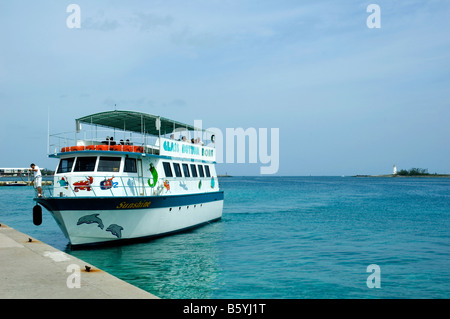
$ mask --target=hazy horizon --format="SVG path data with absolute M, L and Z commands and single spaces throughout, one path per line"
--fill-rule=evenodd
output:
M 50 133 L 74 131 L 76 118 L 90 114 L 114 109 L 147 112 L 190 124 L 201 119 L 205 128 L 214 127 L 226 132 L 226 128 L 279 128 L 279 166 L 277 174 L 284 176 L 334 176 L 390 174 L 394 163 L 398 169 L 425 168 L 431 173 L 450 173 L 450 104 L 449 99 L 450 75 L 450 3 L 446 1 L 307 1 L 284 0 L 280 1 L 169 1 L 75 1 L 81 11 L 81 28 L 69 28 L 67 20 L 72 13 L 66 11 L 69 2 L 41 1 L 3 1 L 0 5 L 0 35 L 4 44 L 0 54 L 1 150 L 0 167 L 28 167 L 31 162 L 53 170 L 58 162 L 47 157 L 47 122 L 50 109 Z M 218 173 L 243 176 L 259 175 L 262 163 L 246 164 L 229 163 L 217 164 Z M 374 2 L 381 8 L 381 28 L 369 28 L 367 7 Z

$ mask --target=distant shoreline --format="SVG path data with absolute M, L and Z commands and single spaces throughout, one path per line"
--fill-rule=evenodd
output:
M 444 177 L 449 178 L 450 176 L 450 174 L 437 174 L 417 175 L 404 175 L 392 174 L 389 174 L 385 175 L 356 175 L 353 177 L 383 177 L 402 178 L 429 178 Z

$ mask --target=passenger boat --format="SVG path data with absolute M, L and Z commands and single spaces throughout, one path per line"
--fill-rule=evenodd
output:
M 37 203 L 33 212 L 41 210 L 40 204 L 48 210 L 72 245 L 82 245 L 106 243 L 163 236 L 200 226 L 221 219 L 223 207 L 224 193 L 220 190 L 215 165 L 214 135 L 210 132 L 185 124 L 158 116 L 138 112 L 114 110 L 90 115 L 77 119 L 75 136 L 50 135 L 52 142 L 48 148 L 53 149 L 49 157 L 59 159 L 51 188 L 44 189 L 44 196 L 34 198 Z M 205 136 L 209 139 L 205 146 L 199 139 Z M 184 138 L 193 134 L 199 136 L 195 139 Z M 89 128 L 82 130 L 82 125 Z

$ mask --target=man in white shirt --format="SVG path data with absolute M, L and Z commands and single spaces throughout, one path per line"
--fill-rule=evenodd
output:
M 34 185 L 36 189 L 37 187 L 38 193 L 38 197 L 42 197 L 42 177 L 41 172 L 39 167 L 33 163 L 30 166 L 32 171 L 34 172 Z

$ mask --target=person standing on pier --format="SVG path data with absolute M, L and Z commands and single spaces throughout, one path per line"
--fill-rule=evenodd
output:
M 37 187 L 38 193 L 38 197 L 42 197 L 42 176 L 41 171 L 39 167 L 33 163 L 30 165 L 31 169 L 30 170 L 34 172 L 34 185 L 36 189 Z

